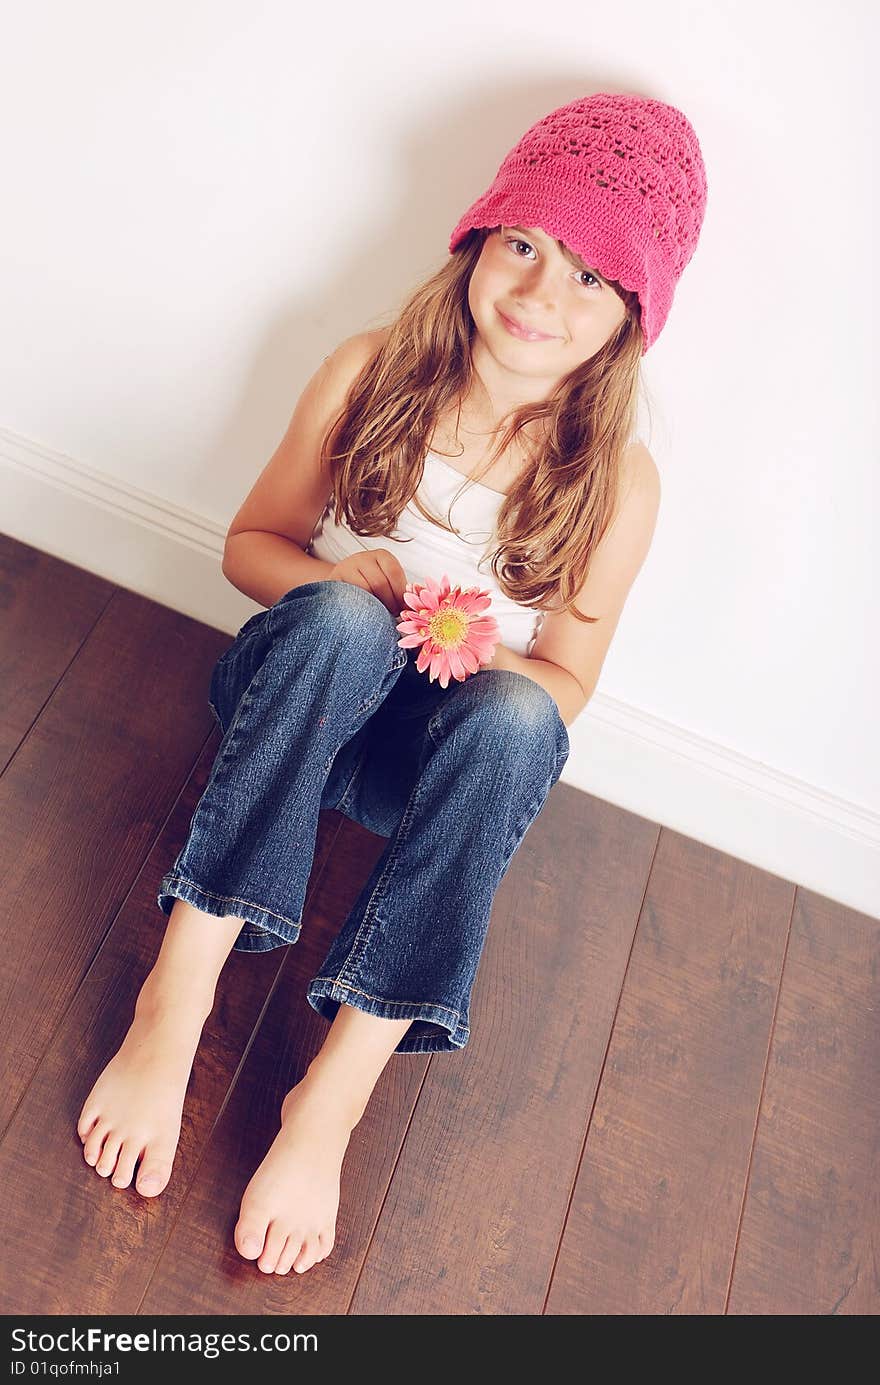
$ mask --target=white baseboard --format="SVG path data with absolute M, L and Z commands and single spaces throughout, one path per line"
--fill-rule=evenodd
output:
M 226 528 L 56 452 L 0 428 L 0 511 L 3 531 L 21 541 L 198 620 L 234 635 L 246 618 L 262 608 L 231 586 L 220 571 Z
M 570 732 L 571 750 L 562 781 L 871 916 L 880 916 L 880 815 L 597 691 Z M 225 528 L 0 428 L 0 508 L 4 533 L 232 635 L 248 616 L 261 608 L 230 586 L 219 572 Z

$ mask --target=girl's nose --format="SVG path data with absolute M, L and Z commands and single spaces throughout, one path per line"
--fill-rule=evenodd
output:
M 540 319 L 547 321 L 552 319 L 557 307 L 552 293 L 534 285 L 520 285 L 519 290 L 512 293 L 512 300 L 520 311 L 523 318 L 528 321 L 536 321 Z
M 544 310 L 551 309 L 555 306 L 555 292 L 552 267 L 536 265 L 521 273 L 518 286 L 517 300 L 524 305 L 531 304 Z

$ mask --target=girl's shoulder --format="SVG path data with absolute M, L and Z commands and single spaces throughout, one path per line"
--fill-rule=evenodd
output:
M 636 487 L 656 491 L 659 498 L 660 480 L 659 469 L 647 446 L 640 439 L 634 439 L 624 450 L 621 460 L 620 476 L 621 482 L 620 493 L 623 498 L 631 488 Z
M 378 328 L 365 330 L 347 339 L 343 345 L 348 346 L 353 352 L 361 354 L 365 364 L 384 344 L 391 330 L 390 325 Z
M 641 514 L 653 533 L 661 501 L 661 485 L 659 469 L 646 445 L 639 440 L 632 440 L 625 449 L 620 460 L 619 480 L 612 517 L 607 527 L 608 533 L 632 522 L 632 515 Z
M 324 364 L 335 374 L 345 376 L 350 384 L 382 345 L 391 328 L 381 328 L 362 331 L 344 339 L 324 360 Z

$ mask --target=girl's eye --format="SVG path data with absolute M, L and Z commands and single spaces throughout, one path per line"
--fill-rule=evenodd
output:
M 587 275 L 592 281 L 592 285 L 587 284 L 580 281 L 584 287 L 592 287 L 601 288 L 601 284 L 591 272 L 587 269 L 578 271 L 578 275 Z M 530 243 L 515 237 L 510 237 L 505 239 L 507 244 L 517 246 L 524 245 L 532 250 Z M 521 255 L 517 257 L 523 258 Z
M 591 272 L 587 270 L 582 270 L 577 273 L 587 275 L 593 282 L 593 283 L 597 288 L 601 286 L 598 280 L 593 276 Z M 590 285 L 584 285 L 588 287 Z

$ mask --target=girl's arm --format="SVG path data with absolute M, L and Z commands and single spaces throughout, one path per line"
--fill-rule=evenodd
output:
M 321 446 L 328 429 L 344 405 L 351 384 L 377 348 L 378 332 L 363 332 L 345 340 L 323 362 L 304 387 L 283 438 L 233 518 L 227 535 L 222 565 L 223 574 L 237 589 L 269 608 L 291 588 L 327 578 L 334 565 L 305 552 L 332 490 L 329 474 L 320 459 Z
M 223 574 L 231 584 L 255 601 L 267 607 L 271 606 L 292 588 L 327 579 L 335 564 L 309 555 L 292 540 L 273 532 L 243 531 L 227 538 L 222 567 Z

